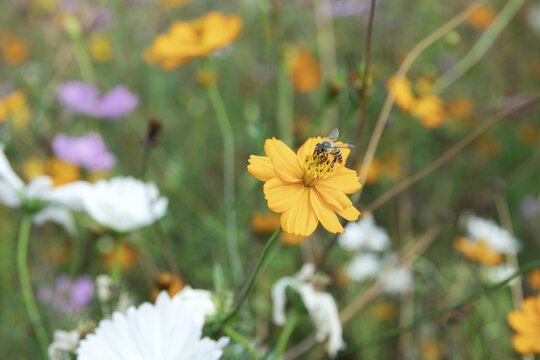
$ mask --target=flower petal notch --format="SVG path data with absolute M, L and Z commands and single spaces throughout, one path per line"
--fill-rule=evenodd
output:
M 361 186 L 356 172 L 345 167 L 346 160 L 350 152 L 346 145 L 336 141 L 334 146 L 341 146 L 339 156 L 333 153 L 315 151 L 317 145 L 324 141 L 324 138 L 309 138 L 296 153 L 280 140 L 274 138 L 266 140 L 265 147 L 266 156 L 251 155 L 249 159 L 248 171 L 257 179 L 265 182 L 264 187 L 264 193 L 270 210 L 281 214 L 281 226 L 285 232 L 297 235 L 308 236 L 314 232 L 319 222 L 331 233 L 342 233 L 345 232 L 336 215 L 337 214 L 350 221 L 358 220 L 360 213 L 345 194 L 351 194 L 359 190 Z

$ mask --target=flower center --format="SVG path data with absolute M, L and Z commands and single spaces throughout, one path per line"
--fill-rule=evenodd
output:
M 317 154 L 315 152 L 311 155 L 307 155 L 305 161 L 304 168 L 305 168 L 303 181 L 306 187 L 314 187 L 318 180 L 323 179 L 333 174 L 335 167 L 331 167 L 331 157 L 326 157 L 324 153 Z

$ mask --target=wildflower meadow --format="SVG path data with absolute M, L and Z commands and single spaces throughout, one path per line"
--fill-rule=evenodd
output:
M 540 359 L 540 4 L 539 0 L 226 0 L 1 0 L 0 5 L 0 359 L 101 360 L 327 359 L 470 360 Z

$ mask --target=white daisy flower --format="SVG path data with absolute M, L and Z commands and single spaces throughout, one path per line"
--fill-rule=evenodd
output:
M 53 336 L 53 342 L 49 346 L 48 350 L 49 360 L 65 360 L 65 353 L 74 353 L 77 347 L 79 341 L 80 335 L 78 331 L 71 331 L 69 332 L 61 330 L 55 330 Z
M 72 217 L 68 209 L 75 210 L 80 209 L 80 200 L 82 195 L 82 191 L 85 186 L 78 182 L 56 187 L 53 187 L 53 182 L 51 178 L 47 176 L 41 176 L 34 179 L 28 184 L 25 184 L 12 168 L 3 150 L 3 145 L 0 143 L 0 202 L 9 207 L 16 208 L 23 207 L 34 213 L 33 219 L 34 225 L 41 225 L 48 221 L 54 222 L 62 226 L 71 234 L 75 234 L 75 225 Z
M 121 233 L 132 231 L 151 224 L 156 220 L 164 216 L 167 208 L 168 202 L 167 198 L 159 195 L 159 191 L 154 183 L 145 183 L 130 177 L 118 177 L 108 180 L 100 180 L 92 185 L 83 200 L 83 205 L 85 212 L 97 222 L 105 227 Z
M 476 243 L 483 241 L 491 249 L 499 253 L 506 254 L 514 253 L 519 250 L 520 246 L 519 240 L 515 238 L 506 230 L 500 227 L 493 221 L 471 215 L 464 218 L 465 225 L 467 232 L 467 239 Z
M 385 264 L 378 276 L 378 280 L 382 285 L 385 292 L 395 294 L 406 292 L 413 288 L 414 284 L 414 280 L 412 272 L 408 267 L 399 264 L 399 260 L 397 254 L 391 254 L 385 262 Z
M 507 279 L 514 274 L 517 270 L 516 268 L 510 265 L 505 263 L 497 266 L 487 266 L 482 268 L 482 272 L 483 278 L 487 281 L 491 283 L 498 283 Z M 520 277 L 516 277 L 509 282 L 509 284 L 515 283 Z
M 355 281 L 363 281 L 367 279 L 375 276 L 379 271 L 382 265 L 382 261 L 378 255 L 371 253 L 366 253 L 364 254 L 359 254 L 354 257 L 347 267 L 347 274 L 349 278 Z
M 205 317 L 205 310 L 200 304 L 194 301 L 186 301 L 178 296 L 171 298 L 164 290 L 158 297 L 155 304 L 145 303 L 137 308 L 130 307 L 125 314 L 115 312 L 110 320 L 101 321 L 93 334 L 88 335 L 80 344 L 77 350 L 78 360 L 94 360 L 98 359 L 109 360 L 218 360 L 222 356 L 223 348 L 228 344 L 229 338 L 222 338 L 217 341 L 207 338 L 201 338 Z
M 200 307 L 202 307 L 206 315 L 210 316 L 216 314 L 217 310 L 216 306 L 212 298 L 212 294 L 210 291 L 201 289 L 194 289 L 189 286 L 185 286 L 176 296 L 187 302 L 194 302 L 198 303 Z
M 342 336 L 342 328 L 339 318 L 337 306 L 333 297 L 329 293 L 316 291 L 312 282 L 315 272 L 315 268 L 313 264 L 305 264 L 299 272 L 293 277 L 285 277 L 276 282 L 272 289 L 273 311 L 273 320 L 276 325 L 284 326 L 286 322 L 285 312 L 286 298 L 286 288 L 289 286 L 299 293 L 306 308 L 314 323 L 316 329 L 316 341 L 321 342 L 328 338 L 326 348 L 330 357 L 335 357 L 339 351 L 345 348 L 346 346 Z
M 348 223 L 345 227 L 345 232 L 339 236 L 339 242 L 340 246 L 347 250 L 352 251 L 364 250 L 373 251 L 383 251 L 387 249 L 390 244 L 390 239 L 385 229 L 376 225 L 374 218 L 371 214 L 366 214 L 361 217 L 359 221 Z

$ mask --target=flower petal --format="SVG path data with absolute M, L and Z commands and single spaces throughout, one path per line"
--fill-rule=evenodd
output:
M 317 217 L 310 202 L 310 191 L 304 187 L 301 196 L 294 202 L 292 207 L 286 211 L 281 216 L 281 225 L 286 232 L 299 235 L 310 236 L 315 230 L 318 223 Z
M 324 201 L 317 191 L 311 190 L 310 198 L 312 206 L 317 217 L 326 230 L 332 233 L 343 233 L 344 229 L 340 223 L 335 213 L 331 207 Z
M 273 166 L 272 162 L 269 157 L 261 156 L 251 155 L 249 159 L 249 164 L 247 167 L 248 171 L 256 178 L 261 181 L 265 182 L 276 176 Z
M 344 210 L 353 204 L 351 201 L 344 193 L 341 189 L 330 186 L 326 181 L 320 181 L 314 187 L 316 191 L 318 191 L 321 196 L 335 211 L 340 210 Z
M 299 148 L 297 152 L 297 156 L 298 162 L 301 168 L 303 169 L 304 167 L 306 156 L 310 155 L 314 152 L 315 148 L 315 145 L 319 142 L 320 142 L 325 138 L 319 137 L 315 137 L 317 138 L 308 138 L 303 145 Z
M 356 171 L 343 167 L 337 168 L 334 174 L 322 180 L 321 181 L 341 191 L 346 194 L 350 194 L 354 193 L 359 190 L 362 186 L 359 181 L 359 178 Z
M 295 182 L 303 180 L 303 168 L 300 167 L 297 161 L 297 156 L 285 143 L 278 139 L 272 138 L 265 141 L 265 152 L 272 161 L 275 173 L 283 180 L 287 182 Z
M 285 182 L 278 177 L 274 177 L 267 181 L 264 185 L 265 198 L 268 202 L 269 209 L 275 212 L 281 213 L 291 208 L 303 193 L 305 189 L 304 185 L 300 183 L 293 184 Z
M 361 212 L 356 209 L 352 204 L 351 206 L 346 209 L 341 211 L 337 211 L 338 214 L 342 217 L 349 221 L 356 221 L 359 217 L 361 214 Z

